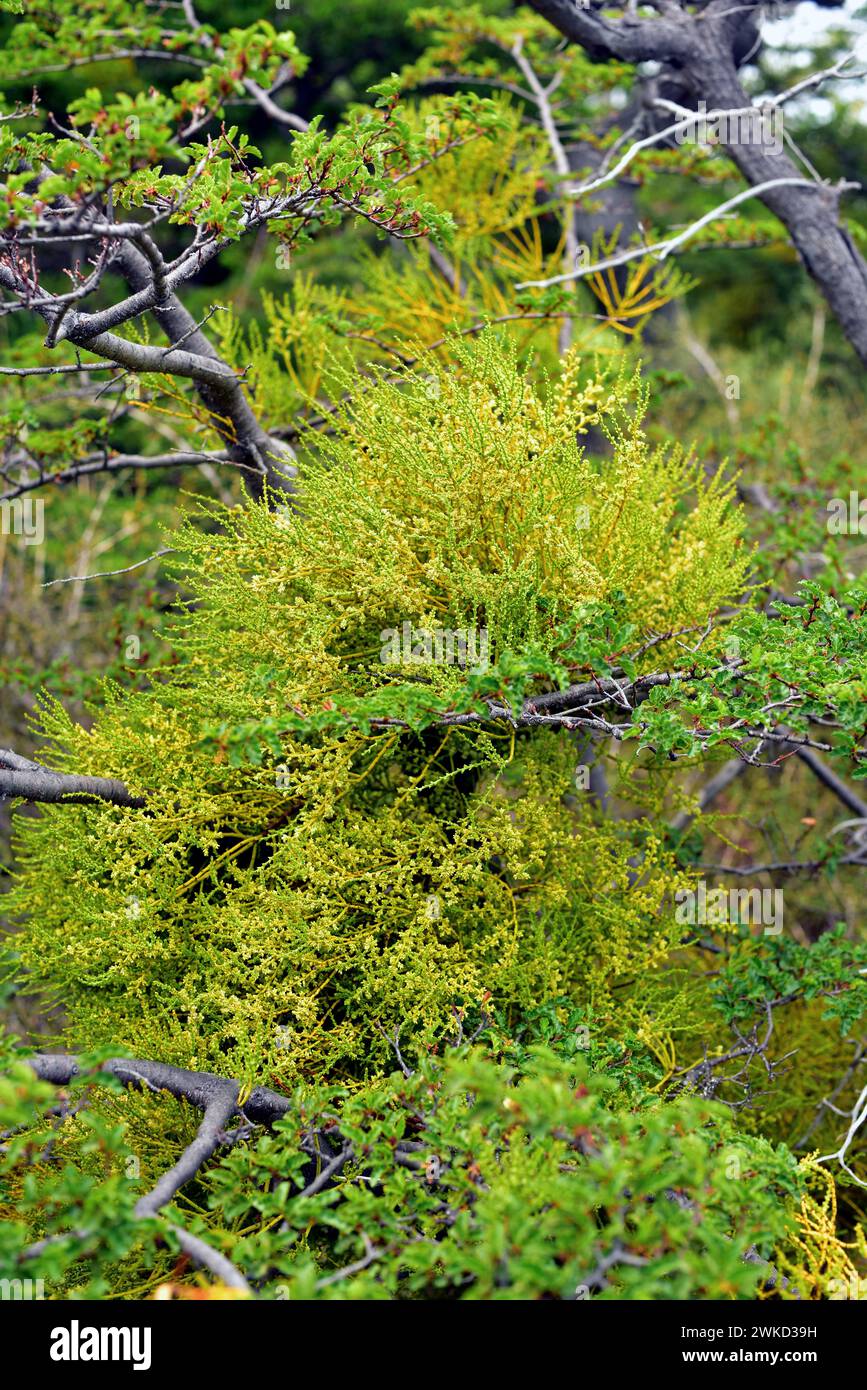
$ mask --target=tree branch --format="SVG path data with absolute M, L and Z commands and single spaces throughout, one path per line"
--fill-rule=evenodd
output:
M 140 1217 L 154 1216 L 172 1199 L 182 1186 L 196 1176 L 199 1170 L 213 1155 L 225 1138 L 223 1131 L 236 1111 L 239 1089 L 236 1083 L 228 1081 L 224 1089 L 216 1091 L 208 1102 L 195 1139 L 185 1150 L 176 1164 L 162 1175 L 150 1192 L 142 1196 L 136 1205 L 135 1214 Z
M 689 59 L 694 38 L 684 16 L 676 20 L 656 19 L 639 19 L 629 14 L 616 22 L 605 18 L 589 6 L 580 6 L 573 0 L 530 0 L 532 7 L 569 39 L 580 44 L 591 59 L 602 62 L 616 59 L 631 63 L 654 61 L 682 64 Z
M 252 466 L 239 463 L 230 459 L 227 451 L 177 451 L 160 455 L 112 454 L 107 448 L 102 454 L 90 456 L 59 470 L 39 466 L 35 476 L 21 478 L 8 486 L 0 496 L 0 501 L 9 501 L 49 484 L 61 485 L 84 477 L 102 473 L 115 473 L 127 470 L 167 469 L 203 465 L 229 466 L 244 471 L 256 473 Z M 8 476 L 15 466 L 14 462 L 0 469 L 0 474 Z M 65 582 L 58 580 L 49 583 Z
M 616 21 L 601 18 L 594 10 L 580 8 L 571 0 L 530 0 L 531 5 L 569 39 L 580 44 L 591 59 L 620 59 L 634 64 L 649 60 L 673 66 L 696 100 L 715 112 L 735 112 L 751 105 L 738 75 L 738 67 L 757 46 L 756 4 L 732 5 L 726 0 L 713 0 L 692 16 L 678 8 L 676 20 L 639 20 L 629 14 Z M 734 137 L 725 146 L 750 188 L 722 208 L 732 207 L 750 195 L 757 196 L 786 227 L 808 273 L 815 280 L 861 361 L 867 364 L 867 265 L 839 217 L 839 196 L 843 186 L 836 189 L 803 178 L 784 150 Z M 686 235 L 651 249 L 667 254 L 693 234 L 694 226 Z M 829 68 L 808 81 L 810 86 L 839 73 Z M 743 12 L 751 16 L 745 26 Z
M 70 801 L 104 801 L 121 807 L 140 808 L 145 805 L 145 799 L 134 794 L 119 780 L 97 777 L 57 773 L 21 757 L 10 750 L 0 750 L 0 799 L 8 797 L 43 803 L 64 803 Z
M 101 1062 L 99 1070 L 116 1078 L 131 1089 L 144 1089 L 154 1092 L 164 1091 L 205 1111 L 218 1102 L 227 1104 L 230 1096 L 233 1100 L 232 1110 L 225 1117 L 224 1124 L 236 1113 L 254 1124 L 269 1125 L 289 1111 L 291 1102 L 289 1098 L 265 1087 L 256 1087 L 243 1103 L 238 1103 L 238 1082 L 205 1072 L 195 1072 L 156 1061 L 119 1058 Z M 53 1085 L 68 1085 L 81 1071 L 79 1059 L 69 1054 L 34 1054 L 23 1059 L 39 1078 Z

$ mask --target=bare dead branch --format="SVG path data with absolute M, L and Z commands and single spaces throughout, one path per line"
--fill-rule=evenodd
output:
M 151 561 L 171 553 L 175 553 L 175 547 L 166 547 L 129 566 L 116 570 L 84 575 L 65 577 L 47 581 L 40 587 L 49 587 L 56 584 L 79 583 L 102 577 L 111 577 L 129 573 L 147 564 Z
M 113 454 L 107 449 L 98 455 L 91 455 L 58 471 L 39 465 L 31 476 L 21 475 L 27 465 L 11 463 L 0 469 L 0 475 L 8 475 L 17 468 L 18 479 L 10 483 L 0 496 L 0 500 L 9 501 L 48 485 L 61 485 L 97 474 L 122 472 L 128 470 L 145 471 L 153 469 L 167 469 L 191 466 L 226 466 L 253 474 L 258 472 L 252 467 L 230 459 L 227 451 L 203 451 L 197 452 L 180 450 L 160 455 Z

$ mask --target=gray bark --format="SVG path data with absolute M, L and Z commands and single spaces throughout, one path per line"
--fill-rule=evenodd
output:
M 592 9 L 579 9 L 573 0 L 530 0 L 531 6 L 571 40 L 580 44 L 591 58 L 601 61 L 615 59 L 635 63 L 652 60 L 671 67 L 696 101 L 705 101 L 708 111 L 738 110 L 751 104 L 738 75 L 738 65 L 757 43 L 755 5 L 732 6 L 729 0 L 714 0 L 695 15 L 682 10 L 671 0 L 660 0 L 661 19 L 605 18 Z M 761 200 L 786 228 L 804 266 L 821 291 L 861 361 L 867 365 L 867 266 L 839 215 L 839 191 L 824 185 L 775 187 L 760 194 Z M 755 187 L 772 180 L 802 178 L 800 172 L 786 153 L 761 144 L 736 142 L 725 147 L 750 186 Z

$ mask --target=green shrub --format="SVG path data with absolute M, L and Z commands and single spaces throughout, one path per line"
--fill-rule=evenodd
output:
M 0 1081 L 0 1125 L 22 1128 L 0 1156 L 0 1176 L 6 1196 L 0 1239 L 0 1275 L 44 1279 L 46 1297 L 145 1296 L 162 1283 L 177 1291 L 175 1226 L 179 1224 L 245 1271 L 263 1298 L 665 1299 L 750 1297 L 773 1276 L 766 1261 L 796 1232 L 796 1210 L 805 1180 L 788 1151 L 737 1132 L 727 1109 L 692 1096 L 665 1103 L 648 1089 L 655 1067 L 635 1036 L 607 1043 L 573 1011 L 550 1005 L 521 1029 L 525 1042 L 489 1027 L 482 1045 L 428 1052 L 412 1076 L 397 1070 L 362 1088 L 301 1084 L 290 1090 L 287 1117 L 223 1153 L 156 1218 L 135 1220 L 132 1205 L 191 1138 L 198 1116 L 166 1095 L 119 1093 L 119 1082 L 99 1074 L 99 1057 L 87 1059 L 65 1098 L 70 1117 L 62 1127 L 50 1111 L 58 1096 L 19 1063 Z M 211 1282 L 211 1297 L 228 1293 Z

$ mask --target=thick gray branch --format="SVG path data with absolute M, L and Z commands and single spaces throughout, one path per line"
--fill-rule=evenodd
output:
M 809 748 L 799 747 L 797 751 L 799 757 L 822 783 L 857 816 L 867 820 L 867 804 Z
M 0 750 L 0 797 L 20 798 L 28 801 L 52 803 L 96 799 L 120 806 L 136 808 L 144 806 L 144 798 L 135 795 L 119 780 L 100 777 L 57 773 L 21 757 L 10 750 Z
M 661 5 L 667 16 L 660 20 L 637 20 L 628 14 L 617 20 L 604 19 L 592 9 L 581 9 L 571 0 L 530 0 L 531 5 L 567 37 L 580 44 L 592 59 L 621 59 L 632 63 L 653 60 L 670 66 L 704 109 L 714 112 L 738 112 L 751 104 L 738 75 L 738 66 L 758 43 L 754 5 L 715 0 L 695 15 L 679 12 L 675 21 L 667 18 L 671 5 Z M 782 148 L 758 141 L 739 139 L 740 124 L 734 121 L 735 138 L 725 147 L 750 187 L 756 189 L 763 203 L 786 227 L 806 269 L 820 289 L 861 361 L 867 364 L 867 265 L 839 217 L 840 191 L 805 179 Z
M 647 61 L 682 62 L 687 58 L 692 40 L 691 30 L 685 22 L 662 19 L 638 19 L 629 14 L 616 21 L 605 18 L 591 7 L 582 8 L 572 0 L 530 0 L 531 6 L 568 38 L 580 44 L 592 59 L 603 61 L 614 59 L 632 63 Z
M 236 1083 L 227 1082 L 224 1088 L 216 1091 L 207 1105 L 195 1139 L 186 1149 L 177 1163 L 162 1175 L 151 1191 L 140 1198 L 136 1206 L 136 1216 L 143 1217 L 156 1215 L 174 1196 L 185 1183 L 191 1180 L 225 1140 L 224 1129 L 236 1111 L 239 1089 Z
M 290 1099 L 267 1088 L 256 1087 L 243 1104 L 238 1104 L 238 1082 L 205 1072 L 195 1072 L 156 1061 L 119 1058 L 108 1060 L 100 1065 L 100 1071 L 114 1076 L 127 1087 L 157 1092 L 166 1091 L 175 1097 L 186 1101 L 207 1113 L 216 1114 L 215 1106 L 232 1099 L 232 1107 L 225 1116 L 224 1123 L 236 1112 L 252 1123 L 267 1125 L 289 1112 Z M 65 1054 L 35 1054 L 24 1059 L 41 1079 L 55 1085 L 67 1085 L 82 1072 L 77 1057 Z

